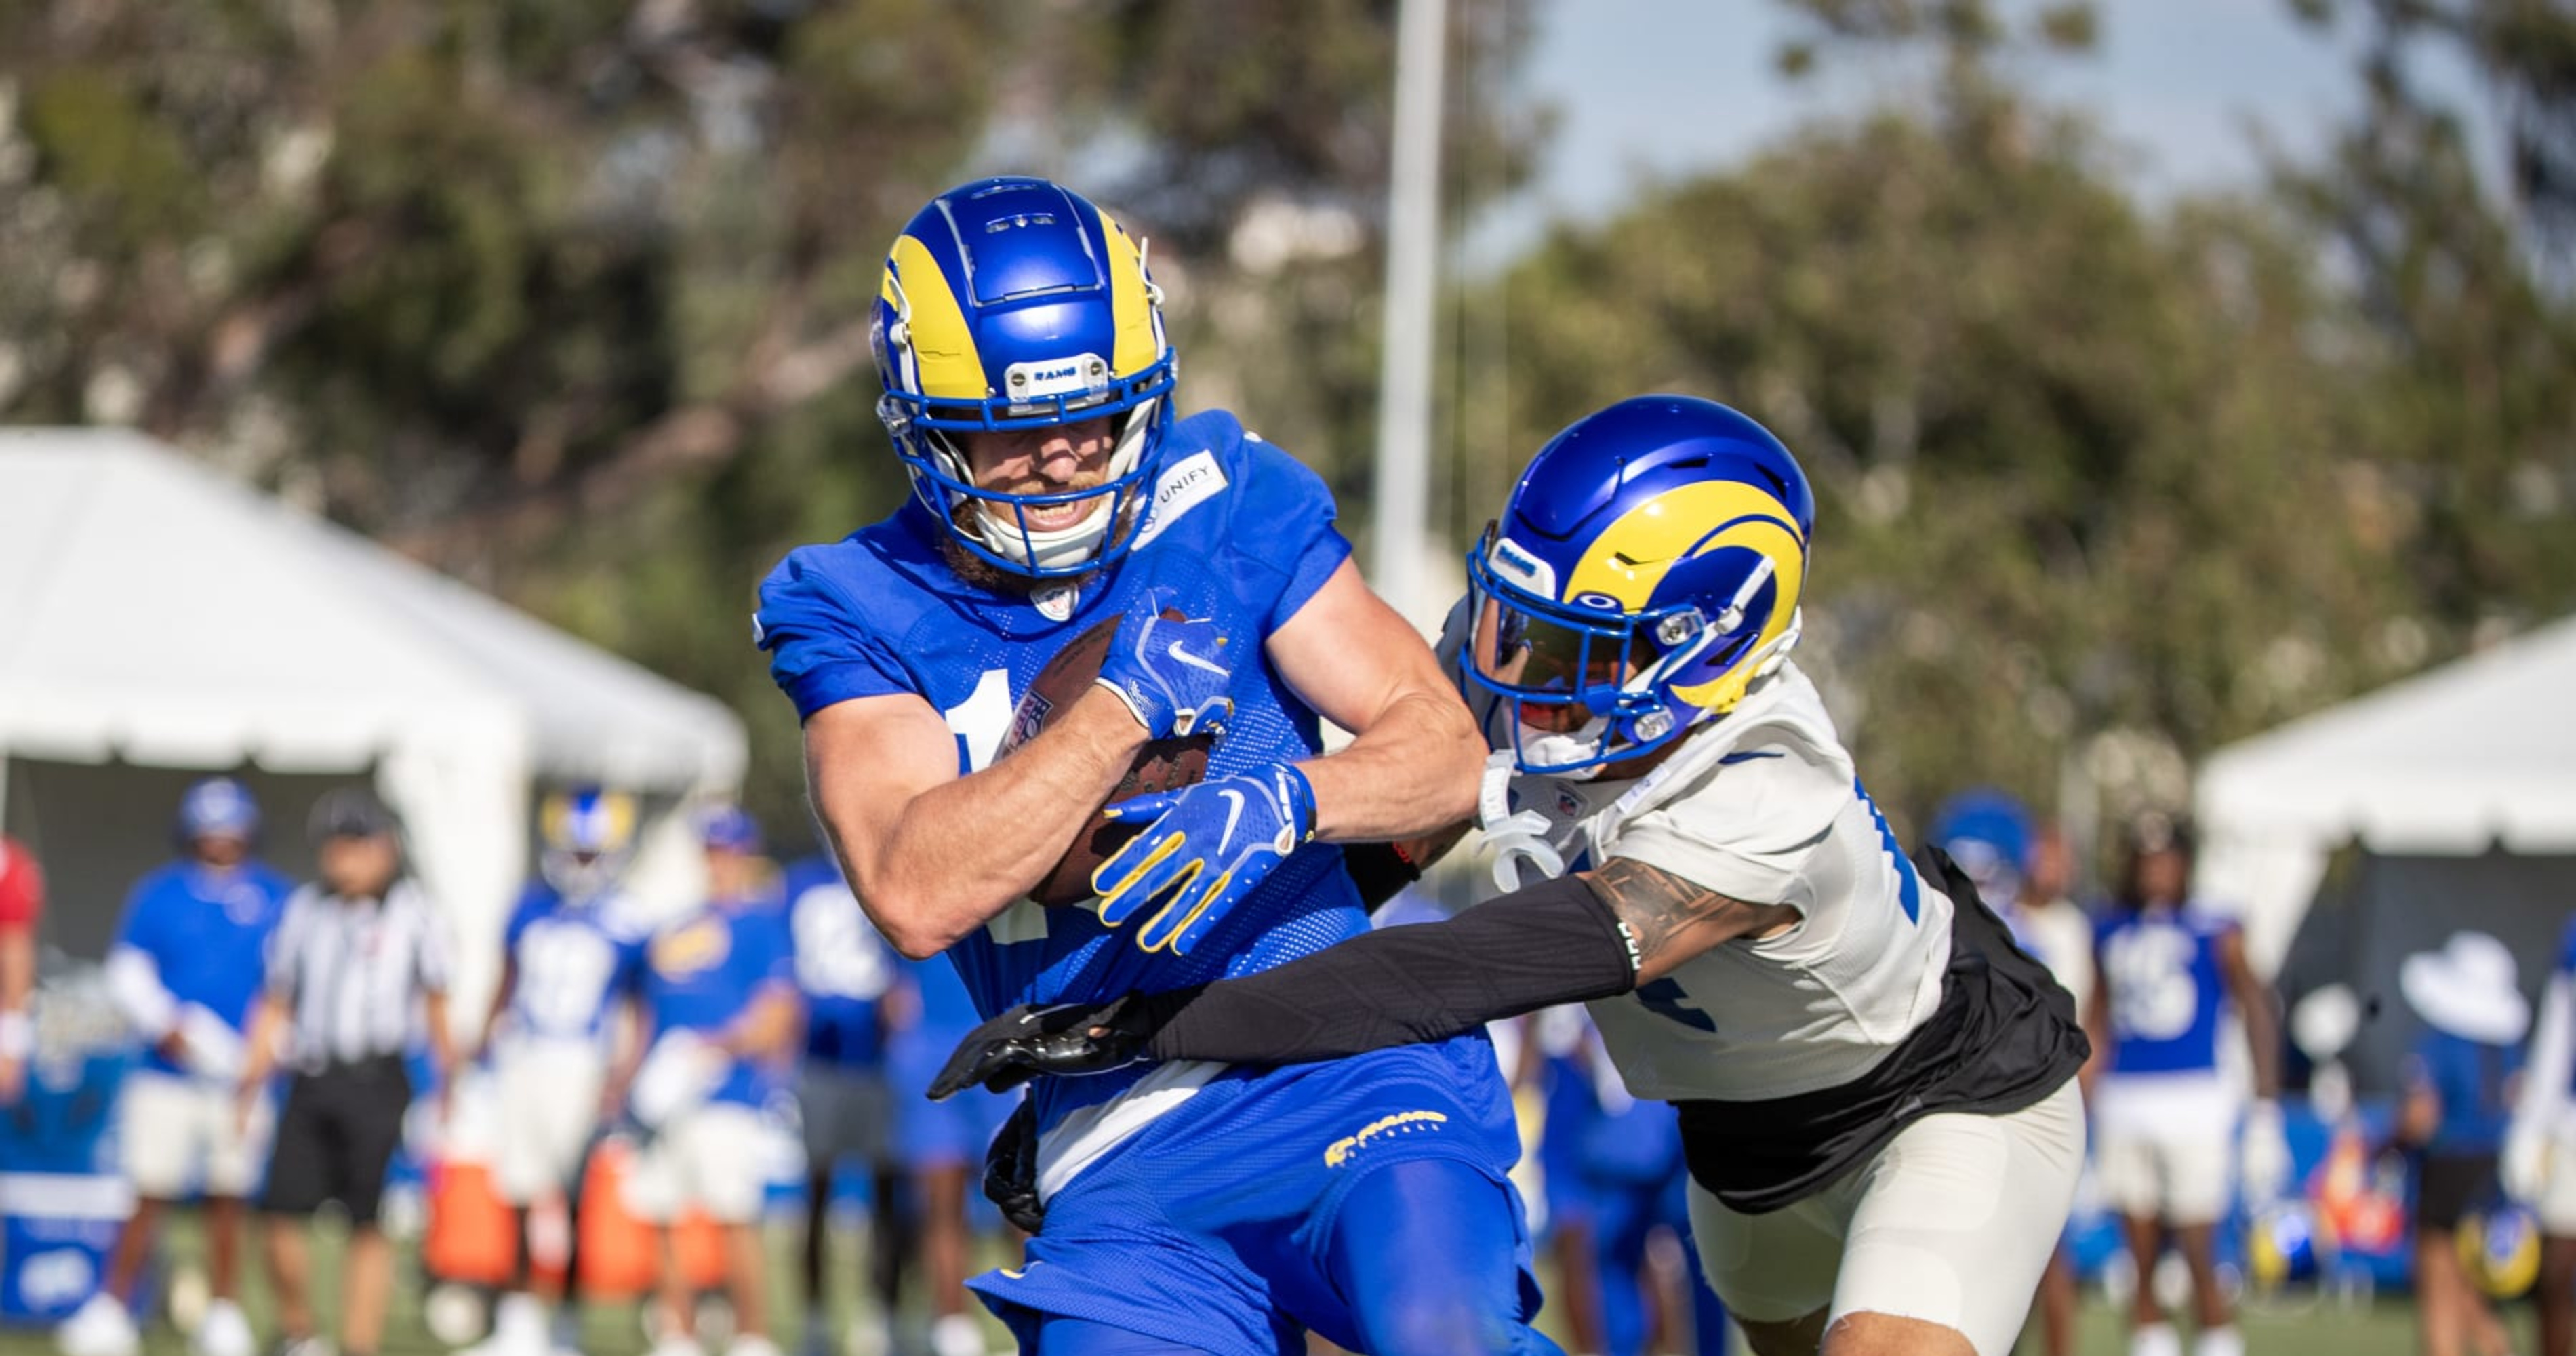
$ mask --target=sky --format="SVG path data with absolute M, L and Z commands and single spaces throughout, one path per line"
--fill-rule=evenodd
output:
M 1516 236 L 1540 217 L 1596 218 L 1615 209 L 1641 182 L 1735 163 L 1803 121 L 1846 113 L 1867 78 L 1793 82 L 1776 73 L 1775 56 L 1800 29 L 1777 0 L 1555 0 L 1544 7 L 1526 79 L 1531 99 L 1553 102 L 1561 120 L 1534 192 L 1501 227 Z M 2088 108 L 2105 124 L 2136 186 L 2151 200 L 2255 182 L 2262 164 L 2248 127 L 2257 126 L 2293 154 L 2322 148 L 2332 126 L 2359 104 L 2350 28 L 2325 36 L 2295 20 L 2285 0 L 2099 0 L 2099 45 L 2091 55 L 2038 57 L 2026 66 L 2047 98 Z M 2464 70 L 2428 65 L 2417 77 L 2446 91 L 2469 88 Z

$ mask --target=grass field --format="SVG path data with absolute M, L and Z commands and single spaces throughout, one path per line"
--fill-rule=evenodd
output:
M 2403 1356 L 2416 1350 L 2411 1307 L 2403 1298 L 2385 1298 L 2360 1309 L 2301 1303 L 2250 1310 L 2241 1318 L 2249 1351 L 2257 1356 Z M 416 1268 L 406 1254 L 401 1288 L 381 1356 L 442 1356 L 448 1348 L 431 1337 L 421 1313 L 423 1293 Z M 587 1320 L 585 1347 L 588 1356 L 639 1356 L 647 1347 L 636 1306 L 627 1304 L 595 1310 Z M 794 1356 L 799 1308 L 786 1300 L 795 1235 L 791 1227 L 772 1230 L 774 1313 L 779 1314 L 782 1344 Z M 2117 1313 L 2096 1296 L 2084 1311 L 2079 1348 L 2085 1356 L 2121 1356 L 2127 1350 Z M 845 1324 L 858 1302 L 856 1241 L 846 1234 L 836 1241 L 834 1275 L 838 1277 L 840 1313 Z M 0 1356 L 52 1356 L 50 1334 L 22 1329 L 0 1329 Z M 336 1249 L 327 1233 L 316 1255 L 321 1268 L 319 1302 L 326 1319 L 336 1312 Z M 145 1356 L 186 1356 L 186 1341 L 166 1323 L 146 1327 Z M 2509 1315 L 2518 1353 L 2535 1352 L 2531 1317 L 2526 1307 Z M 248 1308 L 265 1341 L 268 1334 L 266 1297 L 254 1270 Z M 171 1255 L 182 1263 L 196 1254 L 196 1241 L 183 1220 L 170 1241 Z M 1012 1350 L 1006 1335 L 997 1324 L 987 1324 L 994 1352 Z M 2021 1350 L 2036 1353 L 2036 1339 L 2026 1338 Z

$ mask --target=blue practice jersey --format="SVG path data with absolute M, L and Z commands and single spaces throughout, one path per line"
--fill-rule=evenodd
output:
M 2110 1071 L 2119 1074 L 2201 1072 L 2217 1069 L 2217 1036 L 2228 994 L 2218 955 L 2219 939 L 2237 930 L 2235 923 L 2187 905 L 2179 909 L 2111 910 L 2095 925 L 2101 982 L 2109 986 Z
M 2576 916 L 2571 916 L 2563 932 L 2557 956 L 2555 977 L 2561 977 L 2576 986 Z M 2576 1060 L 2570 1060 L 2569 1085 L 2565 1092 L 2571 1096 L 2576 1096 Z M 2540 1048 L 2542 1034 L 2536 1030 L 2531 1034 L 2532 1048 Z M 2543 1013 L 2547 1014 L 2548 1008 L 2544 1006 Z
M 504 948 L 517 972 L 507 1016 L 512 1031 L 537 1040 L 605 1043 L 617 1001 L 634 991 L 640 977 L 646 933 L 633 924 L 620 897 L 612 895 L 570 901 L 543 880 L 529 884 L 505 926 Z
M 238 1032 L 245 1030 L 252 1003 L 265 985 L 265 948 L 295 887 L 290 879 L 261 862 L 251 861 L 229 870 L 214 870 L 192 862 L 174 862 L 145 875 L 132 887 L 114 945 L 134 949 L 153 961 L 163 987 L 178 1004 L 197 1004 L 211 1011 Z M 145 1056 L 147 1067 L 173 1073 L 180 1071 L 155 1049 Z
M 2428 1028 L 2417 1040 L 2404 1069 L 2409 1086 L 2429 1089 L 2440 1103 L 2440 1119 L 2425 1151 L 2441 1157 L 2499 1153 L 2512 1112 L 2513 1081 L 2522 1068 L 2523 1052 L 2519 1044 L 2495 1045 Z
M 906 962 L 916 998 L 916 1017 L 906 1032 L 906 1037 L 950 1049 L 983 1019 L 948 953 L 944 953 L 921 960 Z
M 806 1059 L 841 1067 L 872 1068 L 881 1064 L 885 1053 L 879 1008 L 896 975 L 894 953 L 866 918 L 858 902 L 830 857 L 818 853 L 790 864 L 784 872 L 784 889 L 796 979 L 807 1006 Z
M 656 931 L 647 948 L 642 986 L 653 1031 L 685 1030 L 713 1034 L 727 1030 L 748 1010 L 757 994 L 770 984 L 793 986 L 793 954 L 783 914 L 774 907 L 701 908 Z M 776 1086 L 775 1071 L 747 1061 L 735 1061 L 708 1100 L 758 1106 Z
M 1160 587 L 1185 614 L 1216 619 L 1245 661 L 1235 683 L 1235 718 L 1209 758 L 1212 778 L 1320 754 L 1319 718 L 1259 658 L 1263 643 L 1307 602 L 1349 555 L 1326 487 L 1310 469 L 1244 431 L 1230 414 L 1211 410 L 1180 421 L 1168 436 L 1148 516 L 1129 555 L 1053 609 L 967 585 L 941 559 L 941 528 L 918 502 L 836 544 L 798 549 L 764 580 L 756 625 L 776 680 L 804 717 L 844 700 L 884 694 L 916 694 L 944 715 L 956 738 L 960 775 L 985 768 L 1002 745 L 1017 703 L 1051 655 L 1097 622 L 1118 615 L 1143 591 Z M 1112 932 L 1087 909 L 1016 905 L 949 951 L 977 1008 L 987 1016 L 1019 1003 L 1103 1000 L 1132 991 L 1158 991 L 1268 968 L 1360 933 L 1368 924 L 1334 846 L 1302 847 L 1186 957 L 1140 950 L 1132 928 Z M 1035 1095 L 1042 1128 L 1071 1109 L 1111 1098 L 1141 1074 L 1124 1071 L 1087 1079 L 1040 1079 Z

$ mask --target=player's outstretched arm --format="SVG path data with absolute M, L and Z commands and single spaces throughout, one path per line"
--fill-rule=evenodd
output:
M 1330 755 L 1298 765 L 1315 791 L 1315 837 L 1328 841 L 1383 841 L 1430 833 L 1471 817 L 1486 747 L 1470 715 L 1429 648 L 1413 627 L 1368 588 L 1354 565 L 1346 559 L 1320 589 L 1266 641 L 1266 652 L 1283 680 L 1318 713 L 1355 735 L 1354 742 Z
M 1002 1090 L 1039 1073 L 1089 1073 L 1139 1059 L 1202 1059 L 1263 1065 L 1308 1062 L 1454 1036 L 1493 1021 L 1546 1007 L 1622 994 L 1735 937 L 1764 932 L 1796 917 L 1790 907 L 1739 902 L 1643 862 L 1613 857 L 1601 869 L 1526 887 L 1437 923 L 1381 929 L 1254 975 L 1193 988 L 1125 998 L 1108 1005 L 1013 1009 L 985 1023 L 961 1043 L 932 1092 L 937 1097 L 975 1083 Z
M 2246 955 L 2241 930 L 2229 929 L 2216 939 L 2216 952 L 2221 972 L 2238 1009 L 2248 1046 L 2255 1096 L 2245 1112 L 2239 1135 L 2238 1182 L 2247 1201 L 2259 1203 L 2275 1199 L 2288 1184 L 2293 1161 L 2284 1135 L 2279 1104 L 2281 1035 L 2280 1019 L 2273 988 L 2255 974 Z
M 1030 742 L 985 770 L 959 777 L 955 736 L 929 703 L 910 693 L 861 697 L 816 710 L 804 724 L 809 793 L 856 893 L 880 932 L 904 955 L 917 959 L 937 954 L 1010 906 L 1036 884 L 1094 813 L 1146 740 L 1147 733 L 1117 694 L 1094 687 Z

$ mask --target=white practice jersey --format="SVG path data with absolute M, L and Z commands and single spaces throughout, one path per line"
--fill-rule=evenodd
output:
M 1639 1098 L 1744 1100 L 1780 1098 L 1844 1084 L 1868 1072 L 1936 1010 L 1951 951 L 1952 901 L 1919 876 L 1863 789 L 1812 681 L 1786 663 L 1723 718 L 1688 733 L 1684 748 L 1644 778 L 1591 782 L 1519 774 L 1510 781 L 1510 808 L 1545 817 L 1544 838 L 1567 870 L 1593 867 L 1613 856 L 1638 860 L 1740 901 L 1794 906 L 1802 919 L 1776 936 L 1727 943 L 1627 995 L 1589 1005 L 1627 1087 Z M 1509 853 L 1512 835 L 1488 825 L 1489 841 Z

